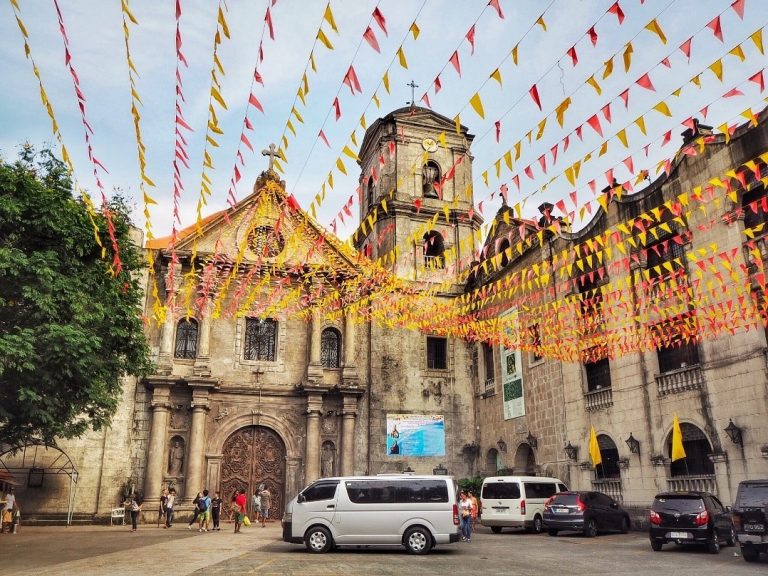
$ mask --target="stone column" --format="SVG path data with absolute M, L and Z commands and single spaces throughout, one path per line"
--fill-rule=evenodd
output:
M 307 397 L 307 409 L 306 414 L 307 418 L 306 427 L 305 479 L 305 483 L 308 484 L 320 477 L 320 417 L 322 413 L 322 395 L 318 393 L 309 393 Z
M 180 289 L 182 281 L 180 264 L 169 264 L 168 271 L 165 276 L 166 301 L 165 320 L 162 328 L 158 361 L 158 372 L 162 374 L 170 374 L 172 365 L 173 353 L 173 340 L 175 329 L 174 305 L 176 292 Z
M 190 501 L 203 489 L 202 482 L 203 450 L 205 435 L 205 426 L 206 414 L 209 409 L 208 390 L 193 388 L 193 396 L 191 404 L 192 413 L 185 479 L 185 498 Z
M 309 381 L 318 383 L 323 381 L 323 371 L 321 361 L 321 334 L 322 318 L 320 312 L 316 311 L 312 314 L 311 325 L 311 331 L 309 344 L 310 352 L 310 359 L 307 371 L 307 377 Z
M 345 310 L 344 339 L 343 343 L 344 351 L 344 367 L 350 367 L 355 366 L 355 326 L 352 314 Z
M 166 467 L 165 450 L 169 411 L 171 406 L 169 401 L 170 393 L 169 385 L 155 385 L 150 403 L 152 413 L 144 489 L 145 500 L 159 501 L 162 486 L 163 474 Z
M 731 505 L 735 494 L 731 494 L 731 488 L 729 480 L 728 459 L 726 452 L 709 454 L 709 459 L 713 462 L 715 470 L 715 478 L 718 495 L 718 497 L 724 505 Z
M 357 396 L 344 395 L 343 400 L 342 443 L 341 476 L 349 476 L 354 474 L 354 439 L 355 425 L 357 414 Z
M 208 297 L 205 302 L 200 320 L 199 343 L 197 357 L 195 361 L 194 371 L 195 375 L 202 376 L 210 376 L 210 338 L 213 307 L 212 297 Z

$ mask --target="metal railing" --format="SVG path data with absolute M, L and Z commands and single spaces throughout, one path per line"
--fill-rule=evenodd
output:
M 444 256 L 440 256 L 424 255 L 424 265 L 425 269 L 433 270 L 438 269 L 444 269 L 445 267 Z
M 605 479 L 592 479 L 592 486 L 593 490 L 600 492 L 609 496 L 618 502 L 623 502 L 623 493 L 622 482 L 620 478 L 607 478 Z
M 717 490 L 715 475 L 702 475 L 692 476 L 683 476 L 667 478 L 667 486 L 669 491 L 704 491 L 716 494 Z
M 588 392 L 584 394 L 585 408 L 588 411 L 593 411 L 613 406 L 612 389 L 611 387 L 607 387 Z
M 697 390 L 703 388 L 704 378 L 700 365 L 688 366 L 667 372 L 655 376 L 659 396 L 665 396 L 671 394 L 675 394 L 690 390 Z

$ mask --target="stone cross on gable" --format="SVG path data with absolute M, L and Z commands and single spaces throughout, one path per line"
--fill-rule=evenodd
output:
M 261 152 L 263 156 L 269 156 L 269 165 L 268 170 L 273 172 L 275 158 L 279 156 L 279 154 L 276 150 L 276 147 L 274 143 L 271 143 L 268 149 L 262 150 Z

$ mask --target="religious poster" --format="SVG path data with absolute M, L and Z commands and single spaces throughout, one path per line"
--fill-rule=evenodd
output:
M 387 430 L 386 447 L 388 455 L 397 455 L 418 457 L 445 456 L 445 428 L 443 415 L 405 414 L 396 414 L 387 414 Z
M 503 401 L 503 414 L 505 421 L 525 415 L 524 390 L 522 366 L 522 359 L 520 350 L 508 348 L 502 343 L 501 348 L 501 362 Z M 518 329 L 517 316 L 517 310 L 513 309 L 505 313 L 502 317 L 502 342 L 512 342 L 517 340 L 515 333 Z

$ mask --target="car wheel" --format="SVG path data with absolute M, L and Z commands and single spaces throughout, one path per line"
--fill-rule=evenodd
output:
M 620 531 L 623 535 L 629 532 L 630 528 L 630 521 L 628 517 L 624 517 L 622 520 Z
M 554 537 L 558 535 L 558 530 L 554 529 L 550 529 L 548 530 L 547 531 L 548 535 Z
M 591 538 L 596 537 L 598 532 L 598 528 L 597 524 L 594 519 L 588 519 L 585 523 L 583 531 L 585 536 Z
M 418 527 L 413 527 L 406 531 L 404 538 L 404 545 L 409 553 L 419 555 L 427 554 L 430 550 L 432 546 L 432 537 L 430 532 L 425 528 L 417 526 Z
M 746 562 L 757 562 L 759 559 L 759 550 L 751 546 L 741 546 L 741 554 Z
M 728 538 L 726 540 L 726 546 L 731 547 L 735 546 L 736 540 L 735 532 L 733 527 L 731 525 L 729 532 Z
M 537 515 L 534 518 L 532 531 L 536 534 L 540 534 L 543 530 L 543 522 L 541 516 Z
M 332 549 L 333 545 L 333 540 L 330 531 L 323 526 L 314 526 L 307 531 L 305 535 L 305 546 L 308 551 L 314 553 L 325 553 Z
M 652 540 L 650 541 L 652 550 L 658 552 L 662 550 L 663 543 L 661 541 L 657 540 Z
M 707 544 L 708 551 L 712 554 L 719 554 L 720 550 L 720 544 L 718 536 L 715 531 L 711 540 Z
M 502 527 L 500 526 L 492 526 L 491 529 L 492 532 L 496 534 L 497 534 L 501 533 L 502 529 Z

